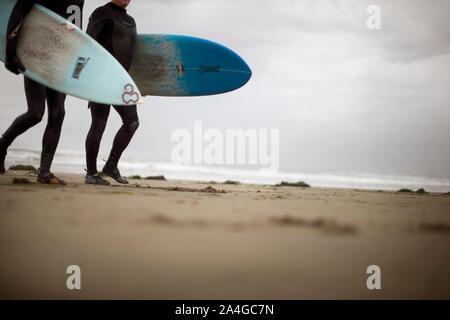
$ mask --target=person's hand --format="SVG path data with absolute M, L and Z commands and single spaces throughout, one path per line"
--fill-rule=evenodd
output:
M 20 59 L 16 54 L 14 57 L 10 59 L 6 59 L 5 66 L 9 71 L 17 75 L 19 75 L 22 71 L 22 73 L 25 72 L 26 69 L 22 63 Z

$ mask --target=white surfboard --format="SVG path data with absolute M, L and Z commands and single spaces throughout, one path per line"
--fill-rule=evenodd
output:
M 128 73 L 112 55 L 94 40 L 76 26 L 55 13 L 36 3 L 23 22 L 21 34 L 18 41 L 17 54 L 26 68 L 24 76 L 53 89 L 79 98 L 99 103 L 117 105 L 130 105 L 143 102 L 140 91 Z M 5 51 L 7 27 L 10 15 L 17 0 L 0 0 L 0 60 L 5 61 Z

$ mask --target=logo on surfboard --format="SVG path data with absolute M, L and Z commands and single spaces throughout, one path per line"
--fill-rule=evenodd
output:
M 81 72 L 82 72 L 85 67 L 88 63 L 90 59 L 91 58 L 78 57 L 75 67 L 74 72 L 73 70 L 72 78 L 76 79 L 80 79 Z
M 132 84 L 128 84 L 124 87 L 125 91 L 122 96 L 123 102 L 127 104 L 133 103 L 136 104 L 139 100 L 139 94 L 134 91 L 134 87 Z
M 200 65 L 198 72 L 201 74 L 207 72 L 219 72 L 220 70 L 220 65 L 216 66 L 213 67 L 204 65 Z

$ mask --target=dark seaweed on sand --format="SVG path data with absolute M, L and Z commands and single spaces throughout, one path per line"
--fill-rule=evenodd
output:
M 145 180 L 155 180 L 166 181 L 166 179 L 163 175 L 157 176 L 150 176 L 143 178 L 139 175 L 135 175 L 127 177 L 129 179 L 140 180 L 144 179 Z
M 149 176 L 144 179 L 146 180 L 155 180 L 166 181 L 166 178 L 162 175 L 158 176 Z
M 398 191 L 398 193 L 412 193 L 415 191 L 413 191 L 410 189 L 403 188 Z M 421 194 L 425 194 L 427 193 L 424 188 L 419 188 L 421 189 L 418 189 L 415 193 Z
M 30 184 L 31 182 L 29 180 L 22 178 L 14 178 L 13 180 L 13 184 Z
M 297 187 L 310 188 L 310 185 L 302 181 L 294 183 L 289 183 L 284 181 L 279 184 L 275 185 L 277 187 Z
M 11 166 L 9 169 L 9 170 L 16 171 L 23 171 L 38 172 L 38 171 L 34 166 L 28 165 L 22 165 L 18 164 L 20 165 Z
M 242 184 L 238 181 L 228 180 L 226 181 L 222 184 L 233 185 L 238 185 Z

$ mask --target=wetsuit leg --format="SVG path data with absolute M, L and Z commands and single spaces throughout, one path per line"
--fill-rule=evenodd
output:
M 132 106 L 114 106 L 115 110 L 119 113 L 123 123 L 121 128 L 117 133 L 114 140 L 112 149 L 110 155 L 106 164 L 106 166 L 113 168 L 117 168 L 117 166 L 122 154 L 129 144 L 139 126 L 139 121 L 137 113 L 137 109 L 136 105 Z
M 48 110 L 48 122 L 43 136 L 42 151 L 40 169 L 40 173 L 44 174 L 50 171 L 51 164 L 53 160 L 56 149 L 60 139 L 61 131 L 65 115 L 65 103 L 66 95 L 46 87 Z
M 86 151 L 87 173 L 89 175 L 93 175 L 98 173 L 97 168 L 97 158 L 99 150 L 101 140 L 106 126 L 107 120 L 109 116 L 110 110 L 110 105 L 105 105 L 94 103 L 89 104 L 91 112 L 92 120 L 90 129 L 86 139 Z
M 3 135 L 0 139 L 0 162 L 3 164 L 8 148 L 18 136 L 37 124 L 41 121 L 45 110 L 46 88 L 34 81 L 24 77 L 24 85 L 28 108 L 27 112 L 17 117 Z

